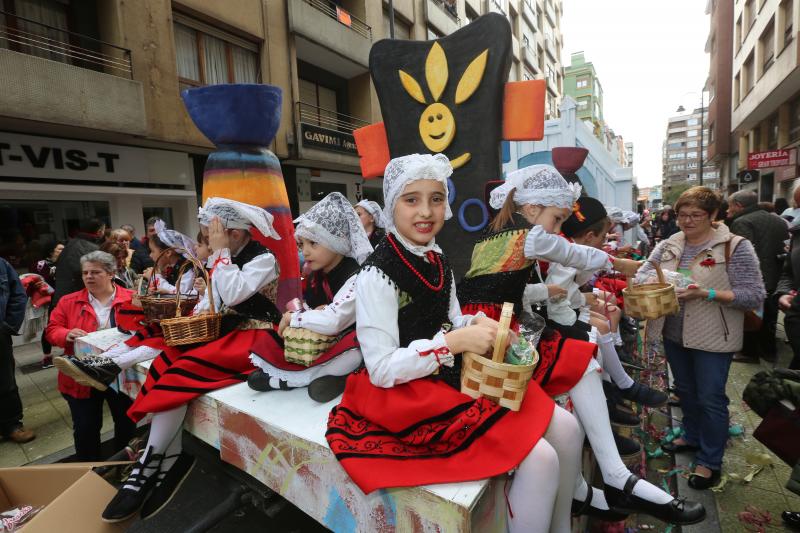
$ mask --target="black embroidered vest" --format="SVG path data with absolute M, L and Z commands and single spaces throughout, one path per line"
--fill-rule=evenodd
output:
M 369 235 L 369 239 L 370 243 L 373 247 L 373 249 L 377 248 L 378 244 L 383 240 L 386 234 L 384 230 L 381 228 L 376 227 L 373 231 L 371 235 Z
M 440 283 L 438 267 L 422 258 L 409 252 L 394 236 L 386 236 L 362 266 L 366 269 L 375 268 L 395 285 L 399 292 L 399 302 L 398 322 L 400 341 L 400 346 L 406 347 L 415 340 L 432 338 L 444 327 L 449 328 L 449 309 L 453 276 L 452 270 L 444 256 L 437 254 L 443 264 L 444 285 L 440 291 L 435 291 L 427 287 L 408 267 L 398 255 L 391 243 L 394 242 L 407 261 L 432 285 L 436 286 Z M 460 388 L 461 358 L 457 356 L 453 367 L 442 366 L 437 377 L 455 388 Z
M 246 300 L 231 308 L 239 314 L 251 318 L 264 321 L 279 322 L 282 315 L 273 301 L 264 294 L 264 290 L 256 293 Z M 250 240 L 239 252 L 235 257 L 232 257 L 232 263 L 243 269 L 244 265 L 258 256 L 270 251 L 255 240 Z M 277 277 L 276 280 L 270 283 L 277 283 Z
M 340 290 L 349 279 L 359 271 L 360 267 L 355 259 L 348 257 L 344 257 L 330 272 L 326 273 L 319 271 L 313 273 L 309 279 L 307 288 L 304 294 L 304 299 L 307 304 L 312 310 L 322 305 L 330 304 L 334 295 Z
M 535 275 L 534 262 L 525 258 L 523 246 L 530 224 L 519 215 L 515 214 L 512 222 L 500 231 L 494 232 L 489 230 L 476 242 L 469 271 L 458 285 L 458 299 L 462 305 L 483 303 L 500 304 L 507 302 L 513 302 L 515 315 L 522 311 L 522 298 L 526 284 L 531 283 L 530 278 Z

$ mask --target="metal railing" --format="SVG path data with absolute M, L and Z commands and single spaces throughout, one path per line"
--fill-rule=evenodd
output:
M 305 2 L 324 14 L 336 20 L 367 39 L 372 39 L 372 34 L 371 27 L 331 0 L 292 0 L 295 1 L 301 1 Z
M 50 26 L 0 10 L 0 14 L 4 15 L 4 24 L 0 25 L 0 47 L 23 53 L 117 76 L 132 79 L 133 75 L 130 50 L 84 35 Z
M 457 8 L 455 2 L 449 3 L 442 0 L 432 0 L 432 2 L 438 6 L 441 10 L 460 26 L 460 19 L 457 14 Z
M 350 134 L 356 129 L 369 125 L 369 122 L 337 111 L 316 106 L 303 102 L 297 102 L 297 117 L 299 122 Z

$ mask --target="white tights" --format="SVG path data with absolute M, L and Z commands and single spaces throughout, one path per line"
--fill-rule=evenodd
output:
M 624 369 L 621 363 L 614 344 L 614 333 L 607 333 L 603 335 L 598 335 L 597 343 L 602 355 L 602 365 L 605 372 L 607 372 L 614 384 L 623 389 L 627 389 L 633 386 L 634 382 Z
M 607 406 L 605 400 L 600 376 L 598 372 L 588 372 L 582 378 L 569 392 L 574 408 L 575 415 L 585 431 L 601 471 L 605 484 L 609 485 L 618 489 L 622 489 L 631 474 L 620 458 L 613 436 Z M 659 504 L 668 503 L 673 500 L 673 496 L 644 480 L 640 480 L 634 487 L 633 491 L 634 495 Z
M 522 532 L 531 533 L 569 533 L 571 526 L 570 509 L 574 490 L 575 480 L 580 468 L 580 457 L 581 449 L 580 428 L 574 417 L 560 407 L 556 407 L 548 429 L 544 436 L 519 465 L 508 493 L 508 502 L 514 518 L 509 517 L 509 532 L 514 533 Z
M 152 418 L 148 440 L 145 451 L 152 447 L 152 453 L 161 454 L 174 457 L 165 458 L 161 464 L 160 471 L 165 472 L 170 469 L 177 459 L 177 455 L 182 451 L 182 443 L 181 434 L 183 421 L 187 410 L 187 405 L 182 405 L 171 410 L 155 413 Z M 156 472 L 150 467 L 145 469 L 148 476 Z M 138 486 L 126 485 L 124 487 L 138 490 Z M 134 468 L 132 474 L 138 472 L 140 468 Z
M 124 370 L 132 367 L 141 362 L 152 360 L 160 354 L 161 350 L 144 345 L 133 348 L 123 343 L 121 343 L 106 351 L 103 355 L 112 359 L 117 366 Z

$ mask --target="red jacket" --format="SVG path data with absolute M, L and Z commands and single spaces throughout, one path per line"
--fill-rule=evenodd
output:
M 79 328 L 89 333 L 97 330 L 97 318 L 93 308 L 89 302 L 88 290 L 84 288 L 83 290 L 63 296 L 52 311 L 45 332 L 47 340 L 52 344 L 64 348 L 66 355 L 74 355 L 74 345 L 66 340 L 67 335 L 72 328 Z M 91 388 L 79 384 L 70 377 L 60 372 L 58 372 L 58 391 L 78 399 L 89 398 L 91 393 Z M 112 312 L 116 314 L 117 310 L 124 304 L 130 301 L 134 291 L 117 286 L 114 300 L 112 304 Z

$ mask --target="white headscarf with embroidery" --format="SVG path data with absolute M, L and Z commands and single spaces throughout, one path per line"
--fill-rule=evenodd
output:
M 558 171 L 553 166 L 541 164 L 522 168 L 510 173 L 503 184 L 493 190 L 490 195 L 490 205 L 495 209 L 501 209 L 513 188 L 514 202 L 518 205 L 528 204 L 571 209 L 581 193 L 581 186 L 574 183 L 568 183 Z
M 418 180 L 428 179 L 438 181 L 444 185 L 445 198 L 449 197 L 448 178 L 453 174 L 453 169 L 448 158 L 442 154 L 413 154 L 392 159 L 387 165 L 384 175 L 383 189 L 385 205 L 383 211 L 383 218 L 387 231 L 394 229 L 394 208 L 398 198 L 409 183 Z M 452 217 L 452 212 L 448 202 L 446 206 L 445 221 Z
M 262 208 L 229 199 L 210 196 L 199 210 L 198 215 L 198 220 L 201 225 L 209 226 L 214 217 L 219 217 L 225 229 L 238 229 L 249 230 L 254 227 L 260 231 L 265 237 L 280 240 L 280 236 L 272 227 L 273 216 Z
M 382 209 L 378 203 L 374 201 L 363 199 L 355 205 L 362 208 L 368 212 L 373 217 L 375 226 L 379 228 L 385 228 L 385 224 L 383 220 L 383 216 Z
M 160 219 L 154 223 L 154 228 L 159 239 L 168 246 L 176 249 L 180 252 L 182 256 L 188 259 L 196 257 L 194 248 L 197 243 L 192 239 L 184 234 L 172 229 L 168 229 L 164 221 Z
M 360 264 L 372 253 L 373 249 L 357 213 L 346 198 L 340 192 L 332 192 L 313 206 L 304 214 L 293 221 L 297 224 L 295 231 L 295 239 L 304 238 L 316 242 L 337 253 L 353 258 Z

